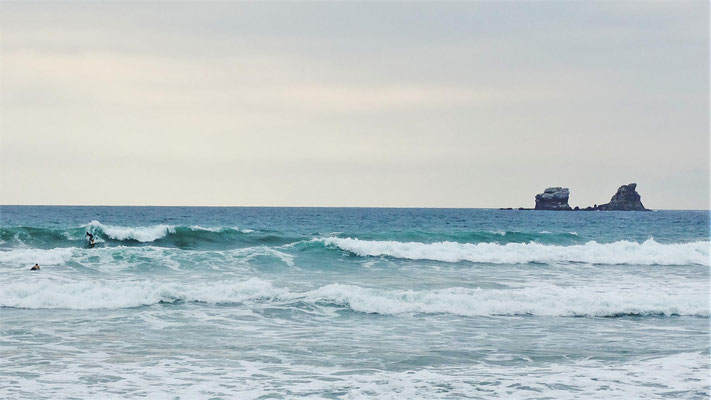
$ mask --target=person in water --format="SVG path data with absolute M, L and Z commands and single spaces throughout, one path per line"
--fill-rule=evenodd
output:
M 87 231 L 85 236 L 88 236 L 89 238 L 89 242 L 90 244 L 94 244 L 95 243 L 94 239 L 94 235 L 88 232 Z
M 30 270 L 40 270 L 40 266 L 36 263 L 33 267 L 30 268 Z

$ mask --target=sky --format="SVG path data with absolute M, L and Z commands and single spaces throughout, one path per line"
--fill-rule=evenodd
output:
M 709 209 L 709 2 L 513 2 L 362 3 L 104 2 L 0 3 L 0 204 L 441 207 L 533 207 L 535 195 L 551 185 L 571 188 L 570 206 L 606 203 L 620 185 L 636 182 L 645 207 L 659 209 Z

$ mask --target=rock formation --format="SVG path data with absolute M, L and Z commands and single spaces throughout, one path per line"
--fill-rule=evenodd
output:
M 595 207 L 596 210 L 615 211 L 615 210 L 622 211 L 650 211 L 644 207 L 641 201 L 641 196 L 636 191 L 636 183 L 631 183 L 627 185 L 622 185 L 612 197 L 609 203 L 600 205 Z
M 609 203 L 582 208 L 577 206 L 573 209 L 568 205 L 569 193 L 569 189 L 560 187 L 549 187 L 542 193 L 535 195 L 535 209 L 521 207 L 517 210 L 542 210 L 565 211 L 652 211 L 645 208 L 641 202 L 641 197 L 636 191 L 636 183 L 631 183 L 627 185 L 622 185 L 612 197 Z M 499 210 L 513 210 L 510 208 L 502 208 Z
M 560 187 L 548 187 L 543 193 L 535 195 L 535 210 L 546 210 L 567 211 L 572 210 L 568 203 L 569 195 L 569 189 Z

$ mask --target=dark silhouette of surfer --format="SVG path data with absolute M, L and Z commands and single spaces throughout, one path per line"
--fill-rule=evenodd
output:
M 88 236 L 89 241 L 89 245 L 92 246 L 96 243 L 95 242 L 94 235 L 88 232 L 87 231 L 85 236 Z
M 33 267 L 32 267 L 29 269 L 33 271 L 40 270 L 40 266 L 36 263 Z

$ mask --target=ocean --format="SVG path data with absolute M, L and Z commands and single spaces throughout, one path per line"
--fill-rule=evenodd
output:
M 0 399 L 108 399 L 112 398 L 187 399 L 266 399 L 277 398 L 352 399 L 492 399 L 707 399 L 710 395 L 710 223 L 708 211 L 601 212 L 567 212 L 466 209 L 136 207 L 77 207 L 1 206 L 0 217 Z M 84 233 L 95 234 L 96 244 L 89 248 Z M 37 262 L 41 271 L 28 270 Z

